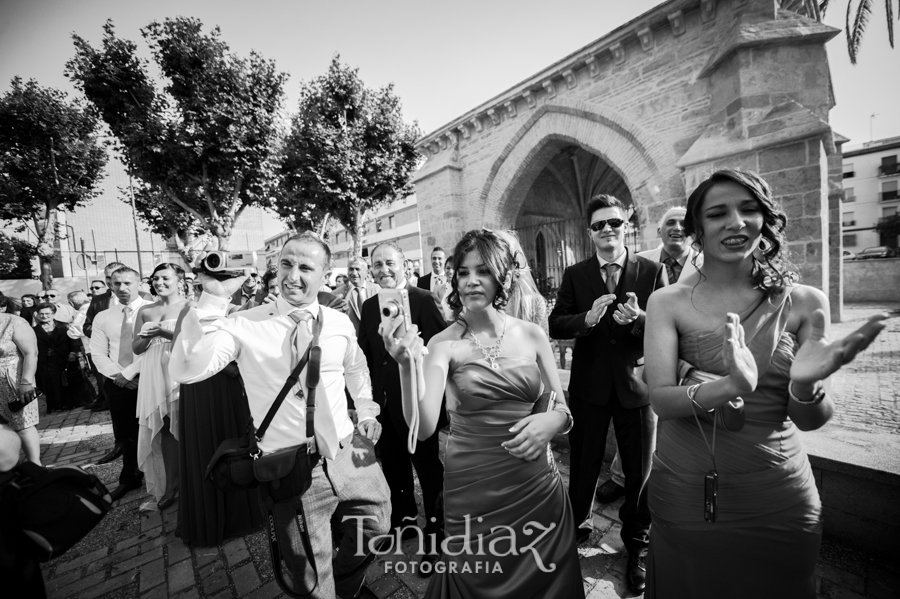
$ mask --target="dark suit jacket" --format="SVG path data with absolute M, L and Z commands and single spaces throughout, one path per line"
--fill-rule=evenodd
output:
M 403 416 L 399 367 L 395 360 L 387 353 L 378 330 L 381 320 L 378 295 L 366 299 L 363 305 L 361 325 L 359 331 L 359 344 L 366 357 L 370 373 L 374 398 L 391 419 L 396 429 L 405 435 L 408 427 Z M 417 326 L 426 345 L 431 338 L 445 328 L 446 324 L 429 291 L 408 285 L 411 322 Z
M 355 304 L 350 303 L 347 313 L 359 337 L 359 331 L 361 319 L 361 313 L 357 313 Z M 351 301 L 347 297 L 351 289 L 351 284 L 348 282 L 335 288 L 333 294 L 349 303 Z M 380 287 L 376 284 L 365 281 L 364 283 L 366 298 L 376 296 Z
M 89 307 L 86 313 L 86 318 L 83 327 L 83 331 L 86 336 L 90 338 L 92 331 L 92 322 L 98 313 L 108 309 L 112 296 L 112 292 L 109 288 L 105 293 L 92 297 Z
M 572 356 L 569 392 L 572 401 L 582 401 L 597 405 L 605 405 L 609 400 L 614 385 L 619 402 L 626 408 L 635 408 L 649 404 L 648 388 L 641 378 L 643 363 L 643 316 L 630 325 L 620 326 L 611 318 L 619 303 L 627 303 L 626 292 L 635 292 L 639 306 L 645 311 L 649 294 L 668 283 L 664 266 L 628 251 L 624 271 L 620 274 L 616 301 L 610 305 L 598 324 L 592 328 L 585 326 L 585 317 L 595 299 L 607 293 L 596 255 L 566 269 L 557 296 L 557 300 L 549 319 L 550 337 L 556 339 L 576 339 Z
M 431 284 L 432 272 L 418 278 L 416 283 L 416 287 L 423 289 L 430 292 L 431 288 Z

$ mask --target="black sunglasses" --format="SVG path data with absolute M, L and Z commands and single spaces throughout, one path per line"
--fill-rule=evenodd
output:
M 45 297 L 52 298 L 56 298 L 59 296 L 56 294 L 47 294 L 47 296 Z
M 595 232 L 601 232 L 608 223 L 611 228 L 618 228 L 622 226 L 626 221 L 622 219 L 616 218 L 611 219 L 599 220 L 594 222 L 590 224 L 589 229 Z
M 91 286 L 90 289 L 93 290 L 100 290 L 104 288 L 105 287 L 99 286 Z

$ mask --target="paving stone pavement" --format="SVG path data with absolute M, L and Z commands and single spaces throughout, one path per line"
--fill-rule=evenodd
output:
M 261 531 L 209 548 L 188 548 L 174 535 L 178 504 L 161 514 L 138 509 L 150 499 L 144 491 L 131 491 L 90 534 L 66 554 L 41 566 L 50 599 L 155 599 L 169 597 L 180 599 L 221 599 L 239 597 L 270 599 L 284 596 L 273 579 L 266 542 Z M 900 350 L 900 318 L 893 317 L 879 340 L 835 381 L 835 392 L 844 398 L 836 416 L 846 426 L 880 426 L 900 434 L 898 406 L 900 375 L 896 372 Z M 93 472 L 112 489 L 122 462 L 96 466 L 96 461 L 112 446 L 112 431 L 108 412 L 93 413 L 82 409 L 45 416 L 41 399 L 41 450 L 45 465 L 77 464 Z M 617 514 L 620 502 L 595 507 L 593 535 L 579 550 L 586 594 L 589 599 L 609 599 L 632 596 L 625 587 L 624 574 L 627 559 L 619 535 L 621 525 Z M 900 576 L 896 565 L 889 567 L 889 579 L 883 580 L 873 573 L 885 571 L 864 553 L 825 539 L 817 568 L 818 597 L 894 597 Z M 403 542 L 400 555 L 381 556 L 374 561 L 367 574 L 370 588 L 381 598 L 402 599 L 422 597 L 429 581 L 410 571 L 417 558 L 412 554 L 414 541 Z M 846 322 L 834 327 L 834 336 L 852 331 L 874 311 L 898 306 L 855 306 L 847 311 Z M 553 448 L 562 478 L 568 480 L 568 453 L 564 447 Z M 417 500 L 422 503 L 417 484 Z

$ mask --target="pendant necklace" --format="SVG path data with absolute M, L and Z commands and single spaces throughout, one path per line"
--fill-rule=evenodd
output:
M 496 360 L 500 355 L 501 348 L 505 335 L 507 320 L 505 317 L 503 330 L 496 344 L 489 347 L 484 346 L 477 338 L 475 335 L 474 330 L 470 330 L 472 340 L 477 348 L 481 351 L 484 356 L 490 363 L 490 367 L 495 370 L 499 370 L 500 367 Z

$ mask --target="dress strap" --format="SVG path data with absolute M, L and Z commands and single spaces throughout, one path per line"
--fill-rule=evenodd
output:
M 796 287 L 788 286 L 775 298 L 771 297 L 765 298 L 758 308 L 754 310 L 746 321 L 742 321 L 747 345 L 753 354 L 758 367 L 758 376 L 762 377 L 767 371 L 771 363 L 772 357 L 781 337 L 785 331 L 792 304 L 790 296 Z

